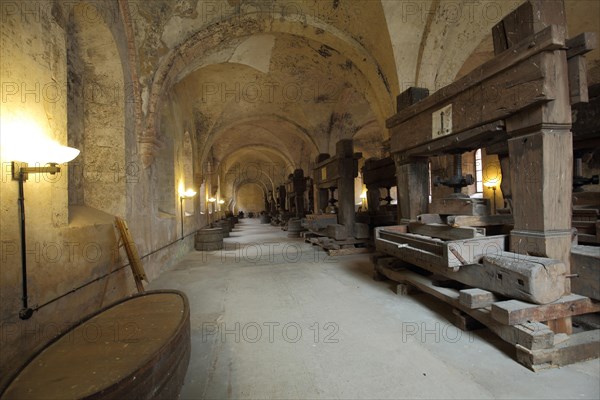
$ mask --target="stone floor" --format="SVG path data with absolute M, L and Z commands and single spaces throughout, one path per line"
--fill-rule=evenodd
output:
M 513 359 L 513 349 L 485 329 L 469 333 L 457 330 L 448 321 L 451 309 L 425 294 L 398 297 L 391 289 L 391 283 L 372 281 L 372 268 L 368 254 L 329 258 L 320 250 L 298 239 L 290 239 L 278 228 L 259 224 L 257 219 L 243 219 L 226 241 L 226 250 L 206 253 L 193 252 L 152 282 L 149 289 L 169 288 L 184 291 L 191 301 L 192 355 L 181 397 L 185 399 L 218 398 L 275 398 L 279 399 L 332 398 L 443 398 L 510 398 L 600 399 L 600 361 L 595 360 L 533 374 Z

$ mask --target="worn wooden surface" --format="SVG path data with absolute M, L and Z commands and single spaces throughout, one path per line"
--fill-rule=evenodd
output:
M 114 399 L 140 399 L 177 398 L 185 377 L 190 355 L 190 321 L 188 301 L 183 293 L 172 291 L 156 291 L 128 298 L 108 307 L 77 325 L 37 354 L 18 374 L 1 394 L 4 399 L 76 399 L 91 398 Z
M 498 297 L 493 293 L 489 291 L 476 288 L 471 289 L 465 289 L 460 291 L 459 298 L 460 303 L 469 309 L 482 308 L 488 307 L 498 300 Z
M 515 300 L 509 300 L 493 303 L 491 309 L 493 318 L 499 322 L 510 325 L 519 324 L 529 321 L 537 321 L 541 322 L 578 315 L 592 313 L 600 311 L 600 303 L 589 298 L 575 294 L 571 294 L 563 297 L 556 301 L 545 305 L 537 305 Z
M 468 239 L 485 236 L 485 229 L 481 228 L 463 227 L 453 227 L 446 224 L 427 223 L 425 224 L 418 222 L 412 222 L 408 224 L 410 233 L 438 238 L 448 240 L 455 240 Z
M 433 199 L 431 204 L 429 206 L 429 212 L 433 214 L 450 215 L 482 216 L 490 215 L 489 203 L 489 199 L 470 199 L 466 198 L 462 199 L 454 198 L 440 198 L 438 199 Z
M 387 120 L 386 124 L 391 130 L 391 152 L 401 152 L 432 140 L 432 126 L 431 113 L 449 104 L 453 104 L 453 117 L 452 126 L 454 135 L 504 118 L 527 107 L 552 100 L 552 92 L 545 91 L 544 72 L 541 67 L 546 65 L 547 52 L 565 47 L 564 30 L 555 26 L 549 26 L 515 46 L 514 51 L 502 53 L 461 79 L 442 89 L 413 106 L 404 110 Z M 412 132 L 410 136 L 401 133 Z
M 600 247 L 590 246 L 582 246 L 573 246 L 571 252 L 571 273 L 578 276 L 571 279 L 571 288 L 572 292 L 589 297 L 596 300 L 600 300 Z
M 501 324 L 492 318 L 489 310 L 483 309 L 469 309 L 461 304 L 459 300 L 459 292 L 455 289 L 434 286 L 429 277 L 425 277 L 409 271 L 396 271 L 379 267 L 378 272 L 390 279 L 397 282 L 409 283 L 424 292 L 431 295 L 464 312 L 485 325 L 493 332 L 509 343 L 514 344 L 519 344 L 524 348 L 532 350 L 543 349 L 548 349 L 554 347 L 554 334 L 546 325 L 536 322 L 513 326 Z
M 126 252 L 131 268 L 132 272 L 138 292 L 143 294 L 144 290 L 142 280 L 148 281 L 140 258 L 137 249 L 137 247 L 131 235 L 126 222 L 123 218 L 117 216 L 115 219 L 115 223 L 120 234 L 122 242 Z
M 480 216 L 467 216 L 463 215 L 449 216 L 447 218 L 447 224 L 452 226 L 463 227 L 483 227 L 487 226 L 508 225 L 512 225 L 514 222 L 513 216 L 509 214 L 505 215 L 497 214 L 498 215 Z
M 488 289 L 497 293 L 539 304 L 546 304 L 557 300 L 566 293 L 566 266 L 560 261 L 546 258 L 526 256 L 519 254 L 506 252 L 496 255 L 483 256 L 483 268 L 474 268 L 470 275 L 474 276 L 477 272 L 477 279 L 472 282 L 472 286 Z M 477 280 L 488 280 L 486 287 L 477 284 Z

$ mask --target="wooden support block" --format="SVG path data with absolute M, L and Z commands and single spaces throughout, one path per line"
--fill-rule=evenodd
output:
M 490 215 L 489 206 L 489 201 L 486 199 L 465 199 L 445 198 L 443 199 L 433 199 L 432 203 L 429 206 L 430 213 L 446 215 L 456 215 L 479 216 Z
M 354 237 L 357 239 L 368 239 L 370 235 L 369 234 L 369 228 L 368 224 L 362 223 L 355 223 L 354 226 Z
M 547 349 L 539 349 L 535 350 L 527 349 L 519 345 L 516 346 L 517 354 L 517 361 L 532 370 L 537 371 L 552 367 L 562 366 L 591 359 L 595 359 L 600 358 L 600 330 L 594 330 L 572 334 L 565 340 Z
M 592 32 L 584 32 L 572 38 L 571 38 L 566 41 L 567 51 L 567 59 L 570 59 L 574 57 L 583 55 L 597 48 L 598 46 L 598 42 L 596 33 Z
M 336 224 L 332 224 L 327 226 L 326 232 L 328 237 L 335 240 L 346 240 L 347 238 L 347 230 L 345 226 L 344 225 Z
M 575 294 L 570 294 L 552 303 L 543 305 L 536 305 L 516 300 L 510 300 L 493 303 L 491 309 L 492 317 L 498 322 L 510 325 L 520 324 L 529 321 L 546 321 L 559 319 L 576 315 L 591 313 L 600 311 L 600 302 L 596 302 L 586 297 Z
M 378 281 L 379 282 L 388 280 L 388 278 L 384 275 L 379 272 L 376 267 L 376 269 L 374 271 L 372 278 L 374 281 Z
M 434 286 L 428 277 L 422 276 L 410 271 L 395 271 L 379 267 L 378 272 L 390 279 L 397 282 L 409 283 L 424 292 L 431 295 L 464 312 L 476 319 L 487 327 L 505 341 L 512 344 L 518 344 L 524 348 L 530 350 L 546 349 L 554 347 L 554 332 L 549 329 L 548 326 L 538 322 L 534 322 L 512 326 L 501 324 L 492 318 L 489 311 L 485 309 L 469 309 L 460 304 L 459 299 L 459 292 L 455 289 L 439 287 Z
M 443 224 L 444 222 L 440 215 L 438 214 L 421 214 L 417 216 L 417 221 L 422 224 L 429 224 L 433 223 L 438 224 Z
M 492 226 L 505 225 L 510 225 L 515 224 L 512 215 L 508 214 L 502 215 L 498 215 L 478 216 L 463 216 L 465 215 L 449 216 L 447 218 L 447 224 L 451 226 L 457 227 L 461 226 L 476 227 Z
M 460 291 L 460 295 L 459 300 L 462 305 L 470 309 L 484 308 L 489 306 L 497 300 L 497 296 L 493 293 L 488 291 L 476 288 L 471 289 L 465 289 Z
M 427 236 L 448 240 L 455 240 L 468 239 L 485 236 L 485 230 L 482 228 L 460 227 L 452 227 L 445 224 L 424 224 L 417 222 L 410 222 L 409 227 L 410 233 Z
M 572 292 L 589 297 L 596 300 L 600 300 L 600 247 L 584 246 L 573 246 L 571 250 L 571 273 L 578 276 L 571 279 L 571 288 Z
M 452 309 L 452 316 L 451 321 L 455 326 L 464 331 L 470 331 L 485 328 L 485 326 L 474 318 L 467 314 L 457 309 Z
M 400 296 L 415 294 L 420 293 L 420 291 L 412 285 L 403 283 L 400 283 L 396 285 L 396 294 Z

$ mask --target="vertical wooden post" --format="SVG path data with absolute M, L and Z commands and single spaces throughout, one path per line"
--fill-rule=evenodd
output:
M 327 189 L 319 188 L 317 183 L 321 181 L 321 177 L 314 176 L 313 179 L 314 184 L 315 208 L 316 208 L 315 213 L 324 213 L 328 205 L 329 197 L 329 192 Z M 330 155 L 326 153 L 322 153 L 317 156 L 315 160 L 315 164 L 317 165 L 329 158 L 330 158 Z M 321 173 L 316 171 L 315 171 L 315 173 Z
M 395 154 L 394 159 L 396 164 L 398 197 L 398 223 L 403 224 L 416 219 L 418 215 L 427 213 L 429 200 L 429 167 L 428 158 L 424 157 L 405 159 Z
M 306 182 L 304 177 L 304 173 L 302 169 L 295 169 L 293 175 L 293 179 L 294 199 L 296 210 L 296 218 L 303 218 L 305 215 L 304 192 L 306 191 Z
M 557 50 L 551 53 L 545 53 L 540 68 L 547 80 L 546 93 L 551 93 L 554 100 L 524 111 L 506 119 L 506 129 L 509 136 L 508 145 L 510 161 L 510 177 L 512 196 L 512 207 L 515 224 L 510 236 L 510 249 L 514 252 L 558 259 L 564 263 L 570 272 L 572 179 L 573 158 L 572 145 L 570 97 L 568 83 L 568 68 L 565 50 Z M 493 29 L 494 47 L 497 54 L 533 33 L 551 24 L 567 27 L 563 1 L 552 1 L 530 0 L 508 16 Z M 553 322 L 551 328 L 557 332 L 572 333 L 570 317 Z M 566 293 L 571 292 L 567 281 Z
M 339 162 L 338 195 L 338 223 L 345 226 L 349 237 L 354 236 L 355 210 L 355 206 L 354 179 L 356 175 L 353 147 L 353 141 L 350 139 L 339 140 L 336 146 L 336 156 Z
M 376 215 L 380 207 L 380 196 L 381 198 L 379 187 L 376 185 L 367 185 L 367 195 L 368 213 L 371 215 Z
M 406 223 L 411 220 L 416 220 L 417 215 L 427 213 L 429 200 L 429 165 L 427 157 L 412 158 L 408 159 L 398 154 L 394 154 L 394 160 L 396 165 L 396 169 L 398 197 L 398 223 Z M 420 101 L 428 96 L 429 92 L 427 88 L 410 87 L 397 97 L 397 111 L 399 112 L 408 107 Z M 411 132 L 406 132 L 407 136 Z

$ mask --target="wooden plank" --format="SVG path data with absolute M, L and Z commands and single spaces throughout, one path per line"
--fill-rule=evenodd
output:
M 476 288 L 471 289 L 465 289 L 460 291 L 459 298 L 460 303 L 464 306 L 470 309 L 484 308 L 491 306 L 494 302 L 498 301 L 498 297 L 493 293 L 489 291 Z
M 445 215 L 456 215 L 479 216 L 490 215 L 489 203 L 489 199 L 467 199 L 445 198 L 441 199 L 433 199 L 432 203 L 429 206 L 429 212 L 431 213 Z
M 529 350 L 517 345 L 517 360 L 522 364 L 535 371 L 542 370 L 548 368 L 567 365 L 587 360 L 600 358 L 600 330 L 591 330 L 570 335 L 567 340 L 565 340 L 548 349 Z
M 566 19 L 564 7 L 562 0 L 529 0 L 507 15 L 497 24 L 492 29 L 495 54 L 499 54 L 521 42 L 525 38 L 534 32 L 538 32 L 550 25 L 555 25 L 566 26 Z
M 417 146 L 402 152 L 399 156 L 408 158 L 412 157 L 442 155 L 447 154 L 447 149 L 459 143 L 461 148 L 467 150 L 473 150 L 478 148 L 485 147 L 506 141 L 507 135 L 504 129 L 504 121 L 499 120 L 461 132 L 455 135 L 443 136 L 430 141 L 423 145 Z
M 144 293 L 144 288 L 142 280 L 148 281 L 140 258 L 137 249 L 137 247 L 131 235 L 126 222 L 123 218 L 116 216 L 115 218 L 115 222 L 125 248 L 131 268 L 138 292 L 139 293 Z
M 599 210 L 594 208 L 573 208 L 572 213 L 572 222 L 579 221 L 595 221 L 599 219 Z
M 565 45 L 565 33 L 563 28 L 556 26 L 548 26 L 547 28 L 524 39 L 510 51 L 506 51 L 480 66 L 469 74 L 450 85 L 449 85 L 430 96 L 390 118 L 386 122 L 386 128 L 393 128 L 406 121 L 430 109 L 439 109 L 451 98 L 464 92 L 471 87 L 476 86 L 502 72 L 544 51 L 550 51 L 562 49 Z
M 428 224 L 432 223 L 439 224 L 445 223 L 444 222 L 442 218 L 439 214 L 422 214 L 417 216 L 417 221 L 422 224 Z
M 402 152 L 429 142 L 433 139 L 432 128 L 432 113 L 450 104 L 452 105 L 452 132 L 446 136 L 454 139 L 452 148 L 462 148 L 462 143 L 456 139 L 460 133 L 505 118 L 533 105 L 540 105 L 554 99 L 554 93 L 546 88 L 546 75 L 551 73 L 545 69 L 549 66 L 543 60 L 548 57 L 548 53 L 542 53 L 535 56 L 530 60 L 519 64 L 506 73 L 495 76 L 475 86 L 471 86 L 456 94 L 451 97 L 444 96 L 444 101 L 439 103 L 437 107 L 423 112 L 391 128 L 391 153 Z M 402 132 L 411 132 L 411 135 L 403 135 Z M 504 130 L 498 133 L 505 137 Z M 436 98 L 435 94 L 429 98 Z
M 499 215 L 477 216 L 466 216 L 462 215 L 450 216 L 447 217 L 447 224 L 456 227 L 463 226 L 478 227 L 493 226 L 506 225 L 510 225 L 514 224 L 513 216 L 509 214 L 507 215 Z
M 469 239 L 477 237 L 485 236 L 485 230 L 482 228 L 460 227 L 453 227 L 446 224 L 424 224 L 417 222 L 412 222 L 408 224 L 410 233 L 438 238 L 448 240 L 454 240 Z
M 460 240 L 449 241 L 408 233 L 404 234 L 387 231 L 387 227 L 375 229 L 375 244 L 378 250 L 389 255 L 397 257 L 405 261 L 434 272 L 450 274 L 454 280 L 460 280 L 459 276 L 452 273 L 466 264 L 476 264 L 486 255 L 499 253 L 506 249 L 506 235 L 499 235 Z M 481 287 L 475 283 L 474 287 Z
M 593 301 L 589 298 L 575 294 L 571 294 L 563 297 L 555 302 L 544 305 L 537 305 L 515 300 L 510 300 L 499 302 L 492 304 L 491 312 L 494 319 L 501 323 L 512 325 L 519 324 L 529 321 L 538 321 L 542 322 L 571 316 L 596 312 L 600 311 L 600 302 Z
M 335 249 L 327 250 L 327 254 L 330 256 L 339 256 L 350 255 L 368 253 L 372 251 L 370 248 L 366 247 L 356 247 L 352 248 L 347 248 Z
M 578 276 L 571 279 L 571 288 L 572 292 L 589 297 L 596 300 L 600 300 L 600 247 L 586 246 L 577 245 L 572 247 L 571 252 L 571 273 Z
M 513 326 L 500 324 L 492 318 L 489 311 L 485 309 L 469 309 L 460 304 L 459 299 L 459 292 L 455 289 L 439 287 L 434 286 L 429 278 L 422 276 L 410 271 L 394 271 L 379 267 L 377 272 L 396 282 L 404 282 L 409 283 L 425 293 L 429 294 L 466 313 L 485 325 L 493 332 L 509 343 L 514 344 L 518 344 L 526 349 L 532 350 L 552 348 L 554 344 L 554 334 L 546 325 L 536 322 Z
M 567 53 L 567 59 L 570 59 L 579 56 L 583 55 L 597 48 L 598 46 L 598 42 L 596 33 L 592 32 L 584 32 L 580 34 L 567 40 L 566 39 Z

